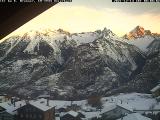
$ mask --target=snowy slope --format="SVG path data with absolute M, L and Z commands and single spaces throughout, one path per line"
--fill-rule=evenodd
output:
M 78 44 L 80 44 L 92 42 L 95 40 L 99 37 L 99 34 L 95 32 L 84 32 L 86 33 L 81 33 L 73 34 L 72 33 L 71 38 L 68 39 L 72 39 L 76 41 L 77 41 Z
M 142 51 L 147 52 L 148 49 L 147 48 L 149 45 L 155 38 L 152 36 L 147 35 L 147 36 L 142 37 L 134 39 L 135 40 L 126 40 L 127 43 L 134 45 L 141 49 Z
M 120 104 L 122 102 L 123 105 L 129 105 L 132 109 L 137 110 L 149 110 L 152 105 L 155 105 L 156 106 L 160 104 L 158 103 L 157 102 L 154 98 L 151 98 L 153 97 L 149 94 L 133 93 L 127 94 L 123 94 L 123 93 L 117 96 L 112 96 L 108 98 L 106 98 L 109 102 L 113 102 L 112 101 Z
M 23 38 L 25 36 L 29 38 L 30 40 L 30 42 L 26 49 L 23 51 L 29 51 L 29 52 L 34 50 L 34 47 L 39 44 L 40 41 L 42 40 L 46 41 L 49 45 L 51 45 L 54 50 L 55 48 L 58 53 L 58 46 L 60 43 L 58 42 L 62 42 L 67 39 L 67 40 L 71 41 L 69 40 L 74 40 L 79 44 L 87 43 L 92 42 L 96 39 L 97 39 L 99 34 L 95 32 L 90 32 L 80 33 L 76 33 L 72 34 L 62 30 L 61 31 L 57 30 L 52 31 L 47 29 L 48 30 L 38 31 L 30 31 L 25 34 L 24 34 Z
M 160 35 L 156 33 L 152 33 L 150 30 L 146 30 L 142 27 L 140 26 L 138 26 L 136 27 L 127 34 L 126 34 L 121 38 L 124 38 L 127 43 L 134 45 L 141 49 L 142 51 L 147 52 L 148 50 L 147 48 L 152 41 L 159 37 L 160 37 Z

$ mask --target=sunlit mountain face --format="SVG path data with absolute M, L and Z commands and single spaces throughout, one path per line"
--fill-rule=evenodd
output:
M 160 34 L 156 33 L 152 33 L 150 30 L 145 30 L 142 26 L 138 26 L 136 27 L 131 31 L 127 34 L 124 35 L 124 38 L 130 40 L 136 39 L 137 38 L 141 38 L 145 36 L 154 36 L 152 37 L 156 36 L 154 37 L 158 36 L 156 37 L 160 36 Z
M 135 28 L 123 36 L 123 37 L 126 41 L 127 42 L 136 46 L 142 50 L 143 51 L 147 51 L 148 49 L 149 44 L 157 38 L 159 38 L 160 36 L 160 34 L 156 33 L 152 33 L 152 31 L 148 30 L 147 31 L 144 27 L 140 26 L 136 26 Z

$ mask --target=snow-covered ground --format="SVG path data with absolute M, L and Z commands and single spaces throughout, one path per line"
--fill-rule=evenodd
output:
M 117 103 L 121 103 L 122 101 L 122 104 L 125 104 L 123 105 L 127 104 L 133 108 L 135 110 L 149 110 L 151 106 L 155 105 L 156 106 L 160 109 L 160 103 L 159 103 L 153 98 L 151 94 L 134 93 L 125 94 L 121 93 L 123 94 L 121 94 L 117 96 L 113 96 L 105 98 L 108 100 L 105 104 L 109 103 L 107 102 L 112 102 L 111 99 L 113 99 L 113 102 Z M 104 97 L 103 99 L 105 99 Z
M 152 107 L 150 106 L 155 106 L 156 109 L 160 109 L 160 102 L 157 102 L 156 99 L 153 98 L 151 94 L 134 93 L 130 93 L 126 94 L 120 93 L 122 94 L 116 95 L 118 96 L 103 97 L 102 100 L 103 105 L 103 109 L 106 109 L 107 106 L 113 103 L 118 104 L 127 105 L 131 107 L 132 109 L 137 110 L 148 110 Z M 57 109 L 63 107 L 65 107 L 71 105 L 71 101 L 55 100 L 50 100 L 50 105 L 56 106 Z M 91 108 L 92 107 L 88 105 L 87 100 L 83 100 L 79 101 L 73 101 L 72 104 L 76 104 L 82 108 L 83 110 Z
M 155 38 L 151 36 L 145 35 L 147 36 L 142 37 L 132 40 L 126 40 L 124 41 L 128 43 L 136 46 L 140 49 L 145 52 L 148 50 L 147 48 L 149 45 Z

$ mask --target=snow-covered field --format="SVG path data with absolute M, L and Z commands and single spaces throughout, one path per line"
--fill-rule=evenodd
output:
M 160 102 L 157 102 L 156 99 L 153 98 L 151 94 L 134 93 L 131 93 L 125 94 L 122 93 L 116 96 L 104 97 L 102 98 L 103 108 L 104 110 L 107 106 L 108 105 L 113 103 L 117 104 L 121 104 L 130 106 L 132 109 L 137 110 L 149 110 L 151 106 L 153 106 L 154 105 L 156 109 L 160 109 Z M 71 101 L 52 100 L 50 100 L 50 105 L 55 105 L 57 109 L 63 107 L 67 107 L 65 106 L 71 105 Z M 88 105 L 87 100 L 82 100 L 80 101 L 73 101 L 72 104 L 76 104 L 80 106 L 81 106 L 82 109 L 87 109 L 92 107 Z
M 148 50 L 147 48 L 149 45 L 155 38 L 151 36 L 149 36 L 145 35 L 147 36 L 142 37 L 132 40 L 126 40 L 124 41 L 128 43 L 136 46 L 140 49 L 145 52 Z

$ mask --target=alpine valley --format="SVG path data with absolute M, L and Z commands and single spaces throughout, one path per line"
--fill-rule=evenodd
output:
M 14 94 L 22 96 L 28 96 L 35 97 L 44 94 L 50 94 L 57 99 L 82 99 L 94 94 L 98 94 L 102 96 L 106 96 L 122 92 L 137 92 L 148 93 L 156 85 L 160 79 L 160 35 L 147 30 L 140 26 L 138 26 L 130 32 L 122 37 L 119 37 L 110 30 L 106 28 L 92 32 L 74 33 L 70 33 L 61 29 L 57 30 L 49 30 L 51 29 L 35 31 L 30 31 L 21 36 L 13 36 L 0 43 L 0 92 L 4 92 L 10 94 Z

